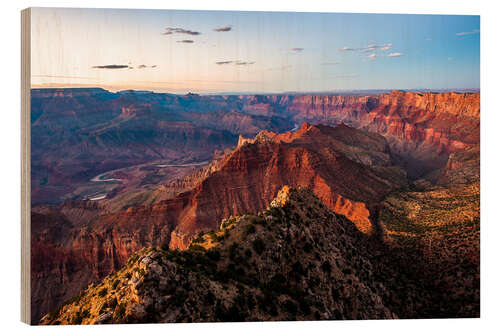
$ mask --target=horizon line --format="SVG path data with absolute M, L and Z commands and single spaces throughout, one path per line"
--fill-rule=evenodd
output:
M 190 94 L 201 95 L 290 95 L 313 94 L 333 94 L 347 92 L 376 92 L 399 91 L 422 92 L 459 92 L 463 93 L 468 92 L 480 92 L 480 88 L 371 88 L 349 89 L 340 89 L 316 91 L 312 90 L 308 91 L 289 91 L 275 92 L 271 91 L 263 92 L 254 92 L 230 91 L 208 92 L 196 92 L 188 90 L 181 92 L 160 91 L 152 89 L 132 89 L 114 89 L 105 85 L 101 86 L 97 85 L 81 86 L 42 86 L 32 85 L 29 90 L 71 89 L 100 89 L 114 93 L 120 93 L 129 91 L 134 92 L 145 92 L 159 94 L 184 95 Z

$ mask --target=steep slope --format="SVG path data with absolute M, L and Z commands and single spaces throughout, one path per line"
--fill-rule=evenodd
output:
M 379 221 L 384 231 L 384 239 L 391 247 L 400 249 L 402 256 L 415 267 L 419 267 L 419 271 L 416 275 L 421 277 L 423 281 L 434 281 L 427 289 L 431 292 L 432 308 L 446 317 L 479 317 L 480 309 L 480 201 L 479 183 L 446 187 L 433 187 L 413 192 L 394 193 L 385 200 L 380 209 Z
M 151 206 L 130 207 L 125 211 L 103 217 L 92 227 L 95 232 L 120 228 L 127 234 L 142 233 L 142 226 L 152 225 L 163 230 L 161 237 L 174 248 L 184 248 L 197 231 L 217 228 L 213 222 L 229 216 L 245 212 L 262 210 L 283 185 L 302 186 L 310 189 L 322 199 L 335 212 L 345 215 L 353 221 L 359 229 L 366 233 L 373 231 L 370 219 L 370 209 L 384 198 L 387 193 L 406 184 L 405 174 L 402 170 L 392 165 L 385 140 L 381 137 L 352 129 L 342 125 L 334 128 L 304 124 L 300 130 L 294 133 L 289 132 L 279 135 L 264 131 L 251 140 L 241 140 L 238 148 L 218 162 L 207 167 L 208 172 L 200 173 L 199 179 L 191 180 L 190 188 L 173 198 Z
M 256 116 L 232 111 L 240 108 L 241 101 L 234 99 L 226 99 L 219 96 L 209 97 L 190 95 L 182 96 L 129 91 L 114 93 L 101 89 L 32 89 L 31 151 L 32 171 L 32 203 L 37 204 L 57 204 L 67 199 L 76 199 L 74 192 L 79 186 L 86 186 L 90 179 L 103 172 L 161 159 L 165 163 L 183 163 L 209 160 L 216 151 L 235 147 L 239 133 L 254 134 L 263 129 L 282 131 L 291 129 L 294 125 L 289 120 L 281 117 Z
M 284 187 L 264 213 L 231 218 L 222 222 L 217 232 L 198 236 L 188 250 L 182 252 L 155 248 L 143 250 L 131 257 L 126 266 L 96 285 L 92 285 L 76 297 L 43 318 L 40 324 L 85 324 L 108 323 L 229 321 L 339 319 L 371 319 L 396 318 L 395 314 L 384 304 L 380 295 L 388 292 L 385 286 L 373 278 L 373 267 L 363 247 L 364 236 L 346 219 L 333 213 L 309 191 Z

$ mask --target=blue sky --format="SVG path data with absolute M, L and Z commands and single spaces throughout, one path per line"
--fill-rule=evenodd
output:
M 131 89 L 145 89 L 164 92 L 184 93 L 188 91 L 202 93 L 227 92 L 274 92 L 299 91 L 304 92 L 365 89 L 456 89 L 479 88 L 480 32 L 480 16 L 410 15 L 309 13 L 195 11 L 35 8 L 32 14 L 32 87 L 99 86 L 112 90 Z

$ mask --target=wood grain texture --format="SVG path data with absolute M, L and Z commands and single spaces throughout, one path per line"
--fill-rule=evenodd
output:
M 30 266 L 30 237 L 31 233 L 30 212 L 31 207 L 30 192 L 30 115 L 31 55 L 31 10 L 28 8 L 21 11 L 21 52 L 22 56 L 21 63 L 21 187 L 21 228 L 22 232 L 21 237 L 21 319 L 24 323 L 31 324 L 31 309 Z

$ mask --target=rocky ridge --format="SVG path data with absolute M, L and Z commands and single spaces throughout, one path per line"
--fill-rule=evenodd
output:
M 144 249 L 133 255 L 125 266 L 96 285 L 92 285 L 60 308 L 43 317 L 40 324 L 98 324 L 107 323 L 239 321 L 282 320 L 363 319 L 397 318 L 396 314 L 385 305 L 380 295 L 389 292 L 383 283 L 373 278 L 374 268 L 363 246 L 365 236 L 343 217 L 333 213 L 308 190 L 284 187 L 263 213 L 232 217 L 223 221 L 216 232 L 200 234 L 186 251 L 169 250 L 165 247 Z

